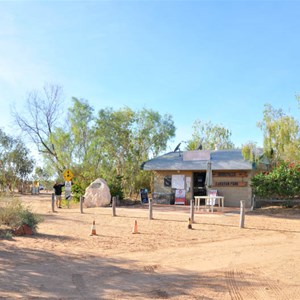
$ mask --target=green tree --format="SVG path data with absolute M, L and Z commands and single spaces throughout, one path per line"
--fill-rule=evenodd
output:
M 227 129 L 221 125 L 214 125 L 211 121 L 207 122 L 203 122 L 200 120 L 196 120 L 193 125 L 193 130 L 192 139 L 188 140 L 187 149 L 190 150 L 196 150 L 201 146 L 202 149 L 209 150 L 217 149 L 221 150 L 226 149 L 233 149 L 234 145 L 231 139 L 231 131 Z
M 245 160 L 248 160 L 252 162 L 257 162 L 259 158 L 257 147 L 257 144 L 258 143 L 249 141 L 249 142 L 243 145 L 242 146 L 242 153 Z
M 299 148 L 300 147 L 299 122 L 293 117 L 285 114 L 282 109 L 274 109 L 270 104 L 266 104 L 264 111 L 264 116 L 262 121 L 258 123 L 258 127 L 263 131 L 264 135 L 264 151 L 273 162 L 276 163 L 281 160 L 289 160 L 294 161 L 300 159 L 300 155 Z
M 97 135 L 102 143 L 102 150 L 105 155 L 103 161 L 105 173 L 109 176 L 122 178 L 122 187 L 125 193 L 129 195 L 138 191 L 142 183 L 144 188 L 148 182 L 148 188 L 150 180 L 150 174 L 145 174 L 139 169 L 142 162 L 166 149 L 167 141 L 175 135 L 175 127 L 172 118 L 168 115 L 162 116 L 158 113 L 152 110 L 145 109 L 135 112 L 128 108 L 124 108 L 114 112 L 111 108 L 100 110 L 97 120 Z
M 175 126 L 170 115 L 161 116 L 158 112 L 145 109 L 136 112 L 127 107 L 117 110 L 110 108 L 101 109 L 95 118 L 93 109 L 86 100 L 73 98 L 72 105 L 69 109 L 65 124 L 58 122 L 59 110 L 60 88 L 56 86 L 50 86 L 50 93 L 47 86 L 42 93 L 32 93 L 27 100 L 29 114 L 26 115 L 15 113 L 15 118 L 17 123 L 23 131 L 29 135 L 42 154 L 45 162 L 44 169 L 50 175 L 61 176 L 65 168 L 70 168 L 75 175 L 73 182 L 76 186 L 76 191 L 81 191 L 95 178 L 102 177 L 107 181 L 113 191 L 122 191 L 130 195 L 141 187 L 149 187 L 150 175 L 140 170 L 142 162 L 165 150 L 168 140 L 175 135 Z
M 29 150 L 25 146 L 23 142 L 19 139 L 14 138 L 8 135 L 0 129 L 0 184 L 3 189 L 8 186 L 12 189 L 20 182 L 26 179 L 28 175 L 32 172 L 34 165 L 34 160 L 30 157 Z

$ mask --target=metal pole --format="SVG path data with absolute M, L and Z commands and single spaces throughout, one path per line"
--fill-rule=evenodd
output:
M 56 194 L 52 193 L 52 205 L 51 203 L 52 207 L 52 212 L 55 212 L 54 206 L 55 202 L 55 195 Z
M 84 197 L 82 196 L 80 196 L 80 212 L 82 215 L 83 211 L 83 207 Z
M 116 216 L 116 197 L 114 197 L 116 196 L 112 197 L 112 216 Z
M 240 228 L 244 228 L 245 212 L 245 200 L 241 200 L 240 203 Z
M 192 198 L 190 201 L 190 218 L 192 223 L 194 223 L 194 202 Z
M 149 199 L 149 219 L 152 220 L 153 218 L 153 212 L 152 199 Z

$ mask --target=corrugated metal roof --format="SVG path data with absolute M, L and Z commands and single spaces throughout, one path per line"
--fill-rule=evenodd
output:
M 183 152 L 181 151 L 179 152 L 170 152 L 147 161 L 142 164 L 141 169 L 146 170 L 191 170 L 195 171 L 202 170 L 206 170 L 208 160 L 183 160 Z M 212 164 L 212 170 L 251 170 L 252 166 L 251 162 L 244 160 L 241 150 L 210 150 L 210 160 Z M 196 151 L 202 151 L 200 150 L 193 150 Z

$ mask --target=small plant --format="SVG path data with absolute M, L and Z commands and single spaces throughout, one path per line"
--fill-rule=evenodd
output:
M 22 204 L 22 202 L 18 199 L 13 199 L 7 203 L 5 207 L 1 208 L 0 213 L 0 224 L 3 224 L 8 226 L 11 228 L 16 228 L 23 225 L 28 225 L 31 229 L 36 230 L 38 223 L 42 222 L 42 218 L 39 216 L 30 211 L 29 208 L 25 208 Z

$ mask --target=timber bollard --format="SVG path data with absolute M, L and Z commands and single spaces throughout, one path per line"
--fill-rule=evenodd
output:
M 54 210 L 55 204 L 55 195 L 56 194 L 52 193 L 52 203 L 51 201 L 52 208 L 52 212 L 55 212 L 55 208 Z
M 83 211 L 83 206 L 84 200 L 84 196 L 80 196 L 80 212 L 82 215 Z
M 193 224 L 194 222 L 194 201 L 192 198 L 190 201 L 190 219 Z
M 152 199 L 149 199 L 149 219 L 152 220 L 153 218 L 153 210 Z
M 112 198 L 112 216 L 116 216 L 116 198 L 114 195 Z
M 245 200 L 241 200 L 240 203 L 240 228 L 244 228 L 245 214 Z

